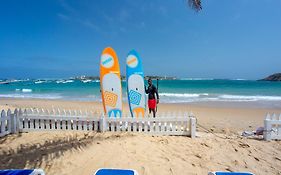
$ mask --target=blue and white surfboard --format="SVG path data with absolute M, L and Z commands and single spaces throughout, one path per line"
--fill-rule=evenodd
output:
M 132 117 L 144 117 L 145 113 L 146 105 L 145 94 L 144 79 L 144 75 L 142 65 L 142 61 L 139 55 L 135 50 L 131 50 L 128 54 L 126 61 L 126 71 L 127 87 L 128 101 Z

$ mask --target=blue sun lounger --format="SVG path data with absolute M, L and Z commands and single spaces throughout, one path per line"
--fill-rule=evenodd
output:
M 212 172 L 208 173 L 208 175 L 255 175 L 253 173 L 245 172 Z
M 0 175 L 45 175 L 44 171 L 41 169 L 12 169 L 8 170 L 0 170 Z
M 127 169 L 100 169 L 96 171 L 95 175 L 138 175 L 138 174 L 135 170 Z

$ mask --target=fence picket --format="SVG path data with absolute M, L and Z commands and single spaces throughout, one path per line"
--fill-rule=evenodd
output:
M 62 119 L 61 124 L 62 122 L 62 130 L 66 130 L 66 121 Z
M 54 107 L 51 112 L 51 115 L 55 116 L 56 114 Z
M 271 119 L 273 120 L 276 120 L 276 114 L 274 112 Z
M 110 124 L 110 128 L 111 132 L 114 132 L 114 127 L 115 129 L 114 124 L 116 122 L 111 121 Z M 115 118 L 114 117 L 114 119 L 115 119 Z
M 137 126 L 135 125 L 137 125 L 136 121 L 133 121 L 133 132 L 136 132 L 137 130 Z
M 39 120 L 37 119 L 33 120 L 35 121 L 34 124 L 34 126 L 35 124 L 34 129 L 39 130 Z M 37 114 L 37 111 L 36 112 Z
M 142 132 L 144 127 L 142 122 L 141 119 L 142 118 L 141 113 L 138 119 L 137 117 L 137 130 L 138 132 Z
M 1 127 L 0 132 L 0 136 L 2 136 L 6 135 L 5 129 L 6 131 L 5 127 L 6 128 L 5 124 L 6 125 L 5 117 L 6 119 L 6 114 L 4 110 L 2 110 L 1 113 L 1 118 L 0 123 Z
M 6 122 L 6 126 L 5 130 L 6 132 L 10 132 L 15 128 L 11 128 L 14 127 L 12 125 L 12 121 L 13 116 L 11 116 L 11 112 L 11 111 L 12 110 L 8 109 L 6 117 L 7 117 Z M 12 118 L 8 117 L 10 116 L 12 117 Z M 9 129 L 10 127 L 10 131 Z
M 118 118 L 119 127 L 119 131 L 126 131 L 127 128 L 126 119 L 125 120 L 126 116 L 123 117 L 119 119 Z M 116 127 L 118 127 L 117 125 Z
M 38 108 L 37 108 L 34 110 L 35 114 L 39 115 L 40 114 Z
M 45 122 L 46 130 L 51 130 L 51 122 L 48 118 Z
M 67 120 L 67 130 L 72 130 L 72 120 Z
M 280 119 L 281 114 L 280 113 L 279 120 L 278 119 L 279 123 L 280 124 L 276 125 L 277 133 L 277 139 L 278 137 L 280 141 L 281 139 L 281 117 Z
M 88 130 L 88 121 L 83 121 L 83 129 L 84 131 Z
M 23 118 L 23 123 L 24 121 L 23 126 L 24 126 L 23 129 L 28 129 L 28 119 L 27 118 Z
M 172 127 L 172 132 L 175 132 L 176 130 L 176 122 L 174 120 L 172 123 L 171 121 Z
M 116 131 L 119 132 L 120 132 L 120 120 L 117 120 L 116 123 Z
M 54 130 L 56 129 L 56 121 L 55 120 L 51 120 L 51 129 Z
M 160 132 L 165 132 L 165 130 L 166 122 L 162 121 L 164 122 L 161 122 L 160 128 Z
M 96 121 L 94 121 L 94 129 L 92 130 L 97 131 L 98 131 L 98 122 Z
M 82 131 L 82 121 L 78 120 L 78 130 L 81 131 Z M 77 111 L 76 114 L 77 116 Z
M 88 129 L 89 131 L 93 131 L 93 123 L 94 125 L 93 121 L 88 121 Z M 85 113 L 85 115 L 86 115 L 86 114 Z

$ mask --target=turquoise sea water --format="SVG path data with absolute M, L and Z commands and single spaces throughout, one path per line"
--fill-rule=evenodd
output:
M 261 101 L 270 103 L 281 102 L 281 82 L 269 82 L 249 80 L 221 80 L 211 79 L 207 80 L 201 79 L 184 79 L 182 80 L 159 80 L 159 89 L 160 99 L 162 103 L 182 103 L 218 101 L 221 102 L 246 102 Z M 76 100 L 87 101 L 101 101 L 100 90 L 100 85 L 99 81 L 83 82 L 79 80 L 50 80 L 16 80 L 8 84 L 0 84 L 0 97 L 13 98 L 29 98 L 52 99 Z M 127 100 L 126 93 L 126 82 L 122 82 L 123 90 L 123 98 L 125 102 Z M 156 80 L 153 84 L 157 85 Z

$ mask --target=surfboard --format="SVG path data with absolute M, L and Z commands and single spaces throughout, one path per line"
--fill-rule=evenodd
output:
M 130 109 L 131 115 L 133 117 L 143 117 L 145 116 L 146 102 L 145 98 L 144 77 L 143 69 L 142 65 L 142 61 L 138 53 L 134 50 L 133 50 L 128 53 L 128 55 L 126 61 L 126 71 L 127 89 L 128 101 Z
M 122 91 L 120 74 L 120 70 L 118 58 L 115 52 L 112 48 L 108 47 L 103 50 L 100 61 L 100 79 L 101 93 L 104 112 L 108 117 L 121 117 L 122 115 Z

